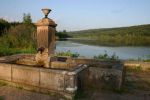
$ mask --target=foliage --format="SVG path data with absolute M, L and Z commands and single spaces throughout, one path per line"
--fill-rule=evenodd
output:
M 150 59 L 145 59 L 147 60 L 142 60 L 145 62 L 150 62 Z
M 18 53 L 33 53 L 37 50 L 35 50 L 36 46 L 36 44 L 35 40 L 33 36 L 33 34 L 36 30 L 34 25 L 31 22 L 31 17 L 28 15 L 24 15 L 23 19 L 23 23 L 15 22 L 8 23 L 11 25 L 9 29 L 7 30 L 5 34 L 3 34 L 0 38 L 0 56 L 10 55 Z
M 1 37 L 0 38 L 0 47 L 11 48 L 27 48 L 34 45 L 31 35 L 34 30 L 34 28 L 28 25 L 27 25 L 21 24 L 23 25 L 17 25 L 16 27 L 12 27 L 9 29 L 7 34 L 5 34 Z
M 25 12 L 23 15 L 23 23 L 26 24 L 31 24 L 32 22 L 31 16 L 30 13 L 26 14 Z
M 10 22 L 11 27 L 14 27 L 23 23 L 19 22 Z
M 118 60 L 119 58 L 120 57 L 116 56 L 115 52 L 113 55 L 109 56 L 105 50 L 105 53 L 103 54 L 97 55 L 99 56 L 94 56 L 94 59 L 99 59 L 112 60 Z
M 78 53 L 72 53 L 70 50 L 66 52 L 59 52 L 55 54 L 58 56 L 66 56 L 75 57 L 76 58 L 80 56 Z
M 93 43 L 97 45 L 103 45 L 116 46 L 120 46 L 124 45 L 129 46 L 150 46 L 150 25 L 141 25 L 137 26 L 128 27 L 116 28 L 112 28 L 100 29 L 84 30 L 82 31 L 68 32 L 68 34 L 70 37 L 82 39 L 86 40 L 88 40 L 83 42 L 86 43 L 87 43 L 87 42 L 91 43 L 91 41 L 89 42 L 89 40 L 93 40 L 92 42 Z M 96 40 L 98 41 L 93 41 Z
M 7 29 L 9 29 L 10 25 L 11 24 L 7 21 L 3 19 L 0 19 L 0 35 L 1 37 L 2 33 L 6 33 Z
M 148 55 L 148 58 L 143 60 L 145 62 L 150 62 L 150 55 Z
M 4 82 L 0 81 L 0 88 L 1 86 L 5 86 L 8 85 Z
M 56 32 L 56 37 L 57 35 L 58 39 L 63 39 L 71 37 L 68 35 L 66 30 L 61 31 L 63 32 L 59 31 L 61 32 Z

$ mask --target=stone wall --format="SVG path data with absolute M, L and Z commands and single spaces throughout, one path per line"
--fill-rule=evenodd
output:
M 10 85 L 17 86 L 18 86 L 25 89 L 32 90 L 40 92 L 48 93 L 48 92 L 52 91 L 60 94 L 63 95 L 69 99 L 72 99 L 74 96 L 77 90 L 78 86 L 77 81 L 78 83 L 78 78 L 80 73 L 84 72 L 84 70 L 88 67 L 85 65 L 83 65 L 71 71 L 63 70 L 57 70 L 41 68 L 25 66 L 21 65 L 12 64 L 0 63 L 0 80 L 9 83 Z
M 76 63 L 80 64 L 82 64 L 80 63 L 89 65 L 89 67 L 87 73 L 85 77 L 87 77 L 84 79 L 86 79 L 84 83 L 85 83 L 84 87 L 88 88 L 92 87 L 91 88 L 95 87 L 93 88 L 107 88 L 120 89 L 123 83 L 124 79 L 124 66 L 122 62 L 120 61 L 109 61 L 103 60 L 87 59 L 75 59 Z

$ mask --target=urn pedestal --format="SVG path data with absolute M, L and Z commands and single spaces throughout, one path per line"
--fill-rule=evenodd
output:
M 39 48 L 43 47 L 48 49 L 48 53 L 49 55 L 54 53 L 55 47 L 55 39 L 56 27 L 57 25 L 52 19 L 48 18 L 48 14 L 49 14 L 51 10 L 49 9 L 42 9 L 43 13 L 44 13 L 45 17 L 40 20 L 36 23 L 37 29 L 37 48 Z

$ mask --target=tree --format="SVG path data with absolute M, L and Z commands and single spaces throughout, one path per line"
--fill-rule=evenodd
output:
M 62 33 L 66 34 L 68 32 L 65 30 L 64 29 Z
M 4 32 L 10 28 L 10 26 L 9 22 L 3 19 L 0 19 L 0 35 L 3 35 L 1 34 L 6 33 Z
M 31 16 L 30 13 L 26 14 L 25 12 L 23 15 L 23 23 L 26 24 L 31 24 L 32 22 Z

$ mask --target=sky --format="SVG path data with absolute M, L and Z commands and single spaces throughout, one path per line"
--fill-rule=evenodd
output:
M 53 19 L 58 25 L 56 29 L 60 31 L 62 30 L 73 31 L 89 29 L 105 28 L 120 27 L 130 26 L 137 25 L 146 24 L 150 24 L 150 0 L 0 0 L 0 18 L 3 18 L 8 20 L 9 21 L 22 21 L 23 13 L 30 13 L 32 18 L 33 22 L 36 22 L 40 19 L 44 17 L 43 13 L 41 11 L 42 8 L 49 8 L 53 11 L 49 14 L 49 18 Z

